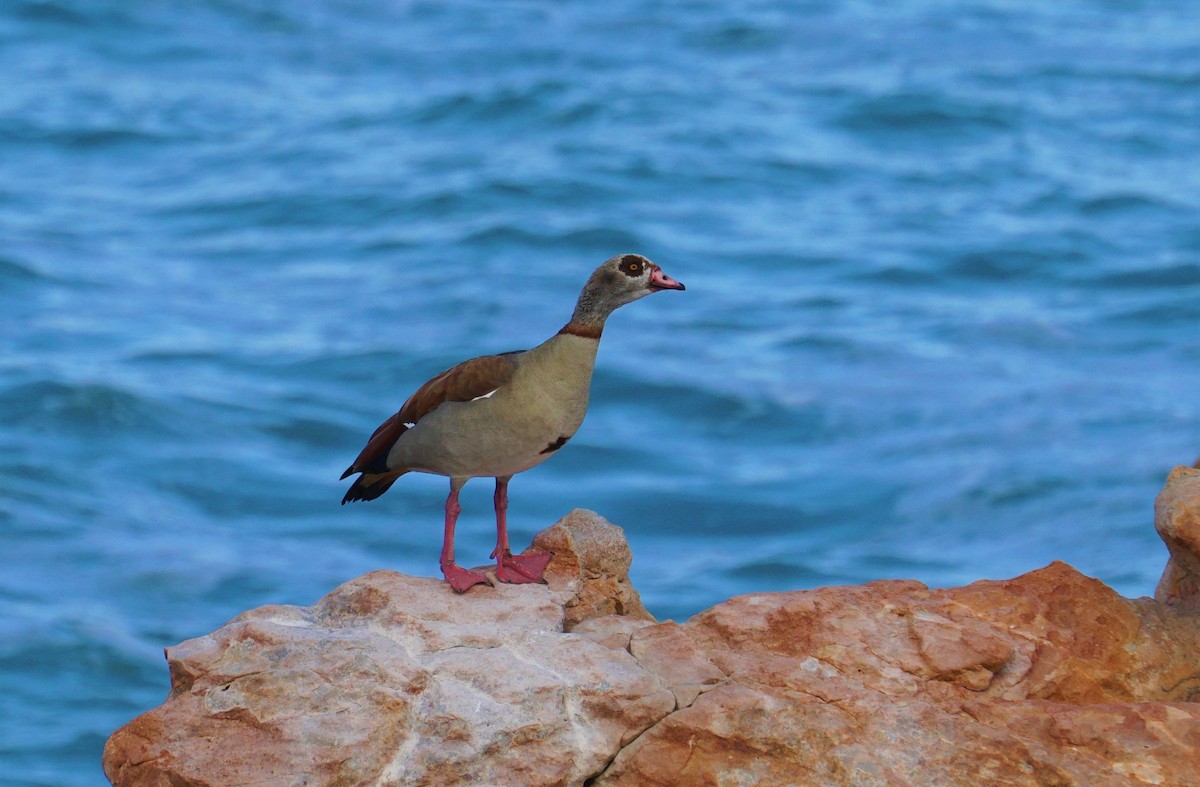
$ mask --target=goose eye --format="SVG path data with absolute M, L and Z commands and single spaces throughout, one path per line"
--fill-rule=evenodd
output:
M 643 270 L 643 265 L 641 260 L 631 256 L 626 258 L 622 263 L 621 268 L 622 271 L 631 276 L 637 276 L 641 274 Z

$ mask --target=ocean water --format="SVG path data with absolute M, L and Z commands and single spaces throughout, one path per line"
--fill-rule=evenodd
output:
M 592 508 L 625 527 L 635 555 L 633 579 L 654 614 L 681 619 L 737 593 L 905 577 L 940 586 L 1018 575 L 1060 558 L 1131 596 L 1151 594 L 1167 555 L 1152 527 L 1152 501 L 1168 470 L 1200 453 L 1200 4 L 1106 0 L 678 3 L 446 3 L 375 0 L 203 1 L 8 0 L 0 4 L 0 645 L 0 783 L 15 785 L 101 785 L 100 748 L 111 730 L 162 700 L 169 685 L 161 648 L 210 631 L 243 610 L 268 603 L 310 604 L 337 584 L 378 567 L 436 575 L 445 479 L 410 475 L 374 504 L 341 507 L 341 473 L 374 427 L 430 375 L 466 357 L 536 345 L 564 323 L 587 272 L 614 252 L 644 252 L 689 287 L 621 309 L 605 331 L 588 419 L 567 449 L 512 482 L 510 515 L 516 547 L 574 507 Z M 485 563 L 494 537 L 488 480 L 468 484 L 458 544 L 462 563 Z

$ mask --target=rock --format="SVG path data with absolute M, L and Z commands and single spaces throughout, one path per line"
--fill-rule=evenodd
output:
M 601 770 L 619 749 L 675 707 L 674 695 L 623 648 L 606 647 L 583 634 L 564 633 L 564 622 L 585 623 L 597 609 L 623 608 L 645 626 L 652 622 L 628 582 L 629 552 L 621 531 L 590 512 L 576 511 L 544 533 L 542 543 L 558 548 L 551 586 L 481 586 L 459 596 L 441 581 L 378 570 L 341 586 L 310 608 L 271 606 L 245 613 L 215 632 L 167 650 L 173 688 L 166 702 L 115 732 L 104 750 L 104 771 L 115 785 L 228 785 L 245 783 L 292 785 L 423 784 L 578 784 Z M 595 588 L 610 594 L 605 603 Z
M 1057 563 L 1015 579 L 933 591 L 916 582 L 875 582 L 867 585 L 736 597 L 679 625 L 663 623 L 640 630 L 633 637 L 633 654 L 675 690 L 679 707 L 623 750 L 595 785 L 754 784 L 1079 784 L 1194 783 L 1200 754 L 1200 618 L 1183 616 L 1150 601 L 1131 601 L 1064 564 Z M 686 706 L 679 693 L 720 672 L 724 679 L 711 680 Z M 711 664 L 715 674 L 694 665 Z
M 628 574 L 632 561 L 632 553 L 621 528 L 610 523 L 594 512 L 577 508 L 558 522 L 535 536 L 531 549 L 553 552 L 555 557 L 548 567 L 546 578 L 552 588 L 569 590 L 572 598 L 567 602 L 564 626 L 568 632 L 585 619 L 614 615 L 649 621 L 655 620 L 645 609 L 637 592 L 629 582 Z
M 572 632 L 586 637 L 609 648 L 629 651 L 631 640 L 635 632 L 643 628 L 653 625 L 653 621 L 627 617 L 623 615 L 609 615 L 602 617 L 589 619 L 579 623 L 572 628 Z
M 1168 547 L 1170 558 L 1154 596 L 1160 602 L 1189 609 L 1200 609 L 1200 469 L 1181 467 L 1174 469 L 1168 477 L 1165 487 L 1155 502 L 1155 525 L 1160 536 Z
M 669 621 L 660 625 L 647 627 L 639 630 L 631 636 L 630 651 L 640 664 L 662 679 L 674 693 L 677 709 L 691 705 L 700 694 L 726 681 L 728 675 L 715 665 L 706 651 L 695 646 L 685 629 Z
M 1059 561 L 1019 577 L 936 591 L 911 580 L 738 596 L 680 623 L 652 621 L 628 581 L 630 553 L 621 531 L 591 512 L 576 511 L 536 537 L 534 547 L 553 550 L 548 586 L 479 587 L 459 597 L 439 581 L 377 571 L 343 585 L 310 608 L 264 607 L 236 618 L 216 632 L 167 650 L 173 688 L 166 702 L 115 732 L 105 749 L 104 770 L 116 785 L 421 785 L 425 784 L 620 785 L 1197 784 L 1200 739 L 1200 616 L 1185 580 L 1195 575 L 1200 472 L 1177 468 L 1157 504 L 1157 524 L 1172 553 L 1158 598 L 1130 600 Z

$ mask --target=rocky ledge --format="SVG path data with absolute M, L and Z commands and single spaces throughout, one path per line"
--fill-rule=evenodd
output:
M 1200 469 L 1176 468 L 1156 504 L 1156 523 L 1172 554 L 1155 599 L 1128 599 L 1061 562 L 1019 577 L 936 591 L 910 580 L 740 596 L 682 622 L 654 622 L 627 579 L 631 556 L 622 531 L 591 512 L 577 510 L 537 536 L 533 548 L 554 551 L 546 586 L 479 587 L 459 597 L 440 581 L 378 570 L 343 585 L 311 607 L 269 606 L 244 613 L 213 633 L 167 649 L 172 686 L 168 700 L 115 732 L 104 749 L 104 771 L 115 785 L 760 785 L 1197 784 L 1200 745 Z

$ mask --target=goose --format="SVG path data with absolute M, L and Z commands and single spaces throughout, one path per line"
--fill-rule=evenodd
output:
M 544 583 L 543 574 L 551 554 L 512 555 L 506 521 L 509 482 L 514 475 L 541 464 L 563 447 L 579 429 L 588 407 L 590 383 L 605 321 L 615 309 L 661 290 L 686 290 L 642 254 L 619 254 L 605 261 L 591 274 L 578 299 L 571 318 L 555 335 L 533 349 L 472 358 L 445 370 L 417 389 L 398 411 L 379 426 L 341 478 L 358 473 L 341 503 L 374 500 L 386 492 L 399 477 L 413 471 L 449 477 L 450 489 L 446 502 L 440 566 L 444 578 L 458 594 L 490 580 L 484 574 L 456 565 L 454 553 L 455 526 L 461 510 L 458 500 L 461 488 L 472 478 L 495 478 L 494 506 L 498 541 L 490 557 L 496 559 L 495 578 L 504 583 Z

